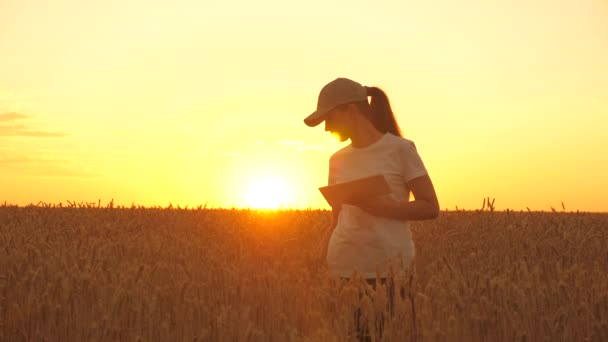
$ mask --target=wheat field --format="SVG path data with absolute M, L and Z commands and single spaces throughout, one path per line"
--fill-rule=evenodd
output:
M 355 277 L 350 282 L 333 278 L 314 252 L 324 228 L 330 223 L 330 212 L 321 210 L 277 211 L 122 207 L 68 204 L 70 205 L 0 206 L 0 341 L 353 341 L 353 310 L 361 308 L 363 322 L 373 331 L 375 317 L 385 317 L 382 341 L 608 341 L 608 214 L 571 212 L 457 211 L 443 211 L 437 220 L 411 223 L 417 251 L 415 267 L 392 266 L 395 284 L 406 294 L 396 297 L 394 316 L 388 315 L 386 294 L 380 286 L 376 292 Z M 381 336 L 371 333 L 372 341 Z

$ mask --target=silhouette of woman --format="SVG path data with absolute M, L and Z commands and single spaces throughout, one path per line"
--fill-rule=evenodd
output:
M 377 272 L 384 285 L 387 279 L 386 261 L 390 258 L 400 258 L 405 266 L 411 265 L 415 252 L 408 221 L 432 219 L 439 215 L 439 205 L 433 184 L 413 142 L 402 137 L 388 98 L 382 90 L 376 87 L 366 87 L 348 78 L 337 78 L 323 87 L 318 96 L 317 110 L 304 119 L 305 124 L 314 127 L 325 121 L 325 130 L 337 135 L 342 142 L 350 139 L 351 143 L 333 154 L 329 161 L 329 185 L 379 174 L 384 176 L 391 190 L 390 194 L 367 199 L 362 199 L 332 205 L 333 218 L 331 226 L 327 229 L 319 248 L 319 257 L 326 260 L 332 273 L 347 280 L 356 272 L 375 289 Z M 369 339 L 369 335 L 358 326 L 359 310 L 355 314 L 357 334 L 360 339 Z M 394 290 L 391 282 L 387 285 L 389 292 L 389 309 L 392 313 Z M 409 202 L 410 191 L 415 198 Z

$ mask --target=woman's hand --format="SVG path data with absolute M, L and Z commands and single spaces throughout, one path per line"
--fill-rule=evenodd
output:
M 425 175 L 414 179 L 407 183 L 414 196 L 415 200 L 402 202 L 394 200 L 388 196 L 381 196 L 369 199 L 360 199 L 348 201 L 346 204 L 354 205 L 359 207 L 372 215 L 399 220 L 424 220 L 436 218 L 440 212 L 437 197 L 433 186 L 429 176 Z
M 331 237 L 332 231 L 334 230 L 329 227 L 323 233 L 323 234 L 319 243 L 316 247 L 315 252 L 315 259 L 320 265 L 324 263 L 326 261 L 329 241 Z
M 376 216 L 390 218 L 395 218 L 395 214 L 406 204 L 395 200 L 387 196 L 380 196 L 369 199 L 360 199 L 351 201 L 350 200 L 348 204 L 356 206 L 360 208 L 370 214 Z
M 331 224 L 327 228 L 323 229 L 321 237 L 319 243 L 315 248 L 313 252 L 313 256 L 315 260 L 319 267 L 326 263 L 329 241 L 331 238 L 333 232 L 336 227 L 341 208 L 341 206 L 337 206 L 332 208 L 332 217 Z

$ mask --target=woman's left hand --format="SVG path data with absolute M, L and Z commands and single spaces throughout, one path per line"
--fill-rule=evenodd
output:
M 385 196 L 379 196 L 369 199 L 365 199 L 350 201 L 348 204 L 356 206 L 367 212 L 372 215 L 382 217 L 386 217 L 390 218 L 394 216 L 394 214 L 403 204 L 389 197 Z

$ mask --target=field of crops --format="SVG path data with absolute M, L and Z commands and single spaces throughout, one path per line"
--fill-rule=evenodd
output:
M 483 341 L 608 341 L 608 214 L 550 212 L 444 211 L 435 221 L 411 222 L 417 253 L 414 270 L 404 270 L 395 264 L 396 286 L 404 288 L 405 297 L 397 296 L 393 318 L 387 313 L 385 292 L 366 290 L 362 282 L 334 280 L 313 254 L 323 229 L 330 223 L 329 211 L 293 211 L 271 212 L 238 210 L 155 208 L 57 208 L 0 206 L 0 341 L 344 341 L 353 340 L 353 310 L 359 306 L 372 331 L 375 315 L 385 315 L 383 341 Z

